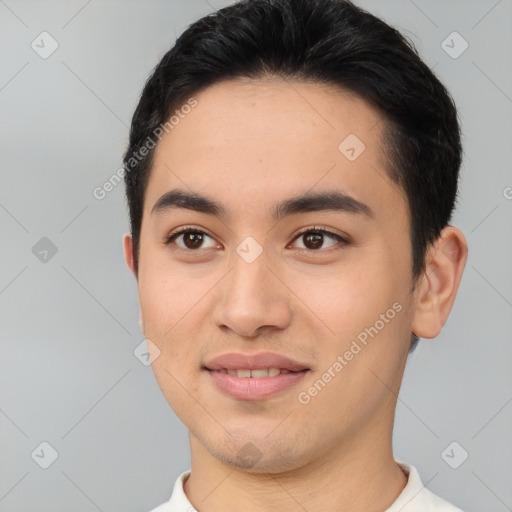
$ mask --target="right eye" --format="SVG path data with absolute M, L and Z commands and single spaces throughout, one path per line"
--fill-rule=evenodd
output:
M 180 239 L 182 244 L 176 243 L 176 244 L 180 250 L 197 252 L 200 248 L 206 238 L 210 238 L 213 242 L 213 238 L 203 231 L 190 226 L 188 227 L 180 228 L 180 230 L 170 234 L 165 240 L 165 244 L 168 245 Z M 215 243 L 209 248 L 217 247 Z

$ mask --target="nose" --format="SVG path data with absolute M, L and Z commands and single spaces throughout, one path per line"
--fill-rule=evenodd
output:
M 291 321 L 292 313 L 289 302 L 291 293 L 277 272 L 269 267 L 264 251 L 256 260 L 249 263 L 239 256 L 235 255 L 233 268 L 222 282 L 218 289 L 217 302 L 214 312 L 214 320 L 217 326 L 231 330 L 239 336 L 253 338 L 274 330 L 285 329 Z

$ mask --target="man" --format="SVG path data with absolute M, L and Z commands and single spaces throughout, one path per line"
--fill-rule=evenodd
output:
M 418 339 L 438 336 L 452 308 L 467 258 L 467 245 L 461 230 L 449 225 L 456 197 L 461 150 L 457 112 L 447 91 L 400 34 L 382 21 L 344 0 L 247 0 L 217 11 L 190 26 L 157 66 L 145 86 L 132 121 L 129 146 L 123 159 L 132 233 L 124 236 L 125 259 L 137 280 L 141 312 L 141 326 L 149 345 L 155 377 L 168 403 L 190 432 L 191 468 L 177 478 L 171 499 L 153 512 L 302 511 L 387 512 L 460 511 L 425 488 L 415 467 L 393 457 L 392 432 L 397 398 L 408 354 Z

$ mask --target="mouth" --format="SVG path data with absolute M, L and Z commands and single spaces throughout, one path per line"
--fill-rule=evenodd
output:
M 237 400 L 254 401 L 264 400 L 284 392 L 299 383 L 311 369 L 305 365 L 284 355 L 267 351 L 261 352 L 231 352 L 221 354 L 205 362 L 203 368 L 209 375 L 216 389 L 226 395 Z
M 204 368 L 208 373 L 216 389 L 223 394 L 240 401 L 262 401 L 278 395 L 296 386 L 311 371 L 308 369 L 293 371 L 286 369 L 272 368 L 250 369 L 228 369 L 224 368 L 216 370 Z
M 217 372 L 230 375 L 234 377 L 243 378 L 255 378 L 257 379 L 262 378 L 275 377 L 281 375 L 281 374 L 298 373 L 309 371 L 309 369 L 297 370 L 295 371 L 284 368 L 277 368 L 269 367 L 271 368 L 249 369 L 229 369 L 225 368 L 219 369 L 212 369 L 205 367 L 203 368 L 211 372 Z

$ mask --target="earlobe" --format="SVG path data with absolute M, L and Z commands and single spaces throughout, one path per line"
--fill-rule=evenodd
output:
M 137 279 L 137 273 L 135 267 L 133 253 L 133 245 L 132 238 L 131 234 L 127 233 L 127 234 L 123 235 L 123 246 L 125 261 L 129 269 L 134 275 Z
M 452 309 L 467 259 L 468 249 L 464 235 L 457 227 L 447 226 L 436 241 L 430 248 L 427 255 L 425 273 L 415 292 L 415 309 L 412 324 L 412 331 L 422 338 L 434 338 L 439 335 Z

